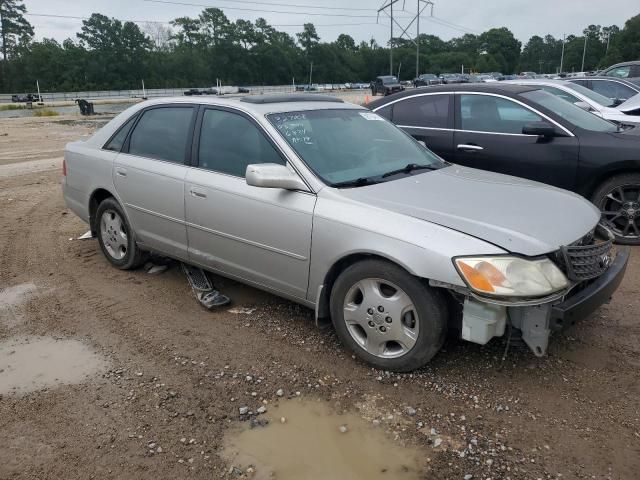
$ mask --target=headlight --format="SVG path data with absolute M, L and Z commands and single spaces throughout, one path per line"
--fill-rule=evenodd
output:
M 517 297 L 532 297 L 548 295 L 565 288 L 569 285 L 567 278 L 553 262 L 547 258 L 531 260 L 507 256 L 497 256 L 493 257 L 460 257 L 454 259 L 454 263 L 459 273 L 468 286 L 477 293 L 494 296 Z

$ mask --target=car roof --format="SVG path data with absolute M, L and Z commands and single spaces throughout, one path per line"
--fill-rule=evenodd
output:
M 475 92 L 492 93 L 512 96 L 539 89 L 534 86 L 529 86 L 514 84 L 510 84 L 503 82 L 493 82 L 491 83 L 455 84 L 422 87 L 395 94 L 373 101 L 366 106 L 369 108 L 374 108 L 378 106 L 383 105 L 389 101 L 426 93 L 430 93 L 469 92 Z
M 333 97 L 316 94 L 293 94 L 289 95 L 266 95 L 250 96 L 256 100 L 249 101 L 243 100 L 249 96 L 238 97 L 198 96 L 165 97 L 146 101 L 139 104 L 142 108 L 155 105 L 184 104 L 195 104 L 228 107 L 255 114 L 264 115 L 271 113 L 278 113 L 308 110 L 339 109 L 363 109 L 363 107 L 342 101 Z M 266 98 L 273 96 L 273 100 Z
M 532 79 L 522 79 L 508 80 L 503 83 L 507 84 L 524 85 L 533 86 L 537 85 L 546 86 L 555 86 L 569 88 L 566 80 L 538 78 Z
M 640 64 L 640 60 L 636 60 L 632 61 L 627 61 L 618 63 L 613 65 L 609 67 L 604 70 L 605 71 L 609 70 L 613 68 L 616 68 L 624 66 L 636 65 Z

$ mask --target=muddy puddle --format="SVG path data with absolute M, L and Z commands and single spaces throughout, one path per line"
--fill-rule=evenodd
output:
M 336 414 L 327 403 L 309 400 L 294 399 L 281 402 L 278 406 L 270 406 L 266 414 L 258 416 L 257 420 L 269 419 L 268 426 L 250 428 L 250 422 L 245 422 L 241 431 L 230 431 L 226 439 L 224 455 L 230 465 L 257 480 L 324 480 L 329 479 L 352 480 L 404 479 L 408 480 L 422 478 L 421 472 L 426 454 L 417 449 L 403 446 L 389 439 L 380 427 L 375 427 L 355 414 Z
M 65 384 L 80 383 L 106 368 L 106 361 L 81 342 L 70 339 L 59 340 L 49 337 L 22 337 L 13 338 L 0 342 L 0 394 L 16 393 L 21 394 Z

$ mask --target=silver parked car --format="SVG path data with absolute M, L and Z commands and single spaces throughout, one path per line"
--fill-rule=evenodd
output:
M 427 363 L 441 348 L 447 331 L 455 328 L 463 339 L 482 344 L 510 329 L 510 336 L 521 336 L 537 356 L 546 352 L 550 332 L 585 316 L 608 300 L 623 278 L 629 254 L 624 249 L 613 258 L 609 234 L 597 226 L 601 215 L 593 205 L 573 193 L 525 180 L 448 164 L 376 113 L 329 97 L 302 94 L 290 96 L 253 96 L 240 99 L 184 98 L 151 100 L 129 108 L 88 139 L 66 146 L 63 189 L 67 205 L 91 226 L 107 259 L 117 268 L 128 269 L 141 264 L 147 251 L 154 251 L 264 289 L 315 309 L 317 323 L 331 319 L 339 338 L 361 358 L 380 368 L 403 372 Z

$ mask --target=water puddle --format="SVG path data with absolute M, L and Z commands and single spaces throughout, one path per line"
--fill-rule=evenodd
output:
M 12 327 L 20 323 L 22 317 L 17 310 L 18 307 L 34 296 L 37 291 L 37 287 L 32 283 L 24 283 L 0 290 L 0 323 L 8 327 Z
M 256 418 L 269 420 L 268 426 L 251 428 L 247 424 L 241 431 L 230 432 L 225 445 L 225 455 L 229 463 L 257 480 L 324 480 L 329 479 L 352 480 L 404 479 L 408 480 L 421 478 L 422 466 L 425 455 L 417 449 L 400 445 L 389 439 L 381 428 L 376 428 L 355 414 L 337 414 L 324 402 L 294 399 L 281 402 L 279 406 L 270 406 L 267 413 Z
M 21 394 L 64 384 L 80 383 L 107 367 L 106 361 L 96 354 L 88 347 L 79 341 L 70 339 L 58 340 L 48 337 L 14 337 L 0 343 L 0 394 L 14 393 Z

